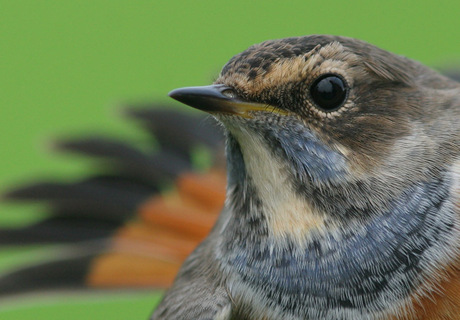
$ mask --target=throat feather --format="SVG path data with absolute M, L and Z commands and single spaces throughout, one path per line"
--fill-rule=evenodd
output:
M 267 220 L 269 233 L 273 236 L 278 237 L 283 237 L 288 236 L 293 239 L 303 240 L 311 231 L 323 228 L 325 223 L 320 214 L 314 212 L 310 204 L 296 192 L 288 166 L 271 152 L 269 146 L 261 139 L 249 133 L 238 130 L 234 134 L 240 144 L 247 173 L 252 181 L 254 190 L 257 194 L 260 201 L 262 212 Z

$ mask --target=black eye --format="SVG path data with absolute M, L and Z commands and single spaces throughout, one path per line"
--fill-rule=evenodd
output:
M 316 79 L 310 88 L 310 92 L 312 99 L 317 106 L 325 111 L 333 111 L 341 107 L 345 100 L 347 96 L 347 87 L 345 81 L 339 76 L 331 74 L 326 74 Z

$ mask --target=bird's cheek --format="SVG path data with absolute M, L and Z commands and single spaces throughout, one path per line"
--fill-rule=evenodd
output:
M 293 135 L 283 131 L 278 138 L 279 143 L 287 159 L 293 167 L 293 170 L 300 179 L 304 178 L 319 183 L 336 182 L 344 178 L 349 171 L 349 164 L 347 151 L 339 148 L 332 148 L 321 141 L 311 131 L 305 131 Z
M 344 178 L 347 172 L 347 164 L 345 158 L 340 154 L 315 143 L 308 142 L 304 144 L 300 152 L 294 153 L 293 154 L 298 173 L 304 171 L 313 181 L 322 183 L 329 182 L 335 182 Z
M 315 133 L 308 129 L 295 118 L 287 117 L 281 117 L 277 118 L 272 115 L 272 117 L 248 119 L 232 116 L 224 116 L 220 119 L 232 135 L 241 143 L 246 144 L 250 141 L 255 140 L 259 141 L 254 146 L 264 145 L 272 157 L 276 157 L 292 168 L 293 174 L 302 180 L 308 180 L 320 183 L 341 181 L 349 171 L 349 152 L 344 148 L 334 146 L 334 148 L 327 145 L 318 138 Z

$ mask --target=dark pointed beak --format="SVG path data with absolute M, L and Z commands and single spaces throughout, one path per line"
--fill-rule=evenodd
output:
M 170 97 L 176 100 L 192 107 L 210 113 L 219 113 L 237 115 L 244 117 L 251 117 L 250 112 L 255 111 L 268 111 L 273 112 L 274 108 L 269 105 L 244 101 L 238 97 L 233 89 L 224 85 L 209 85 L 211 86 L 193 87 L 188 87 L 176 89 L 169 93 Z M 283 111 L 278 109 L 276 110 Z

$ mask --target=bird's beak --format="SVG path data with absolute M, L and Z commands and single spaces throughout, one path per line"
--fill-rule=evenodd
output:
M 248 102 L 243 100 L 238 97 L 232 88 L 220 84 L 216 85 L 213 85 L 197 87 L 188 87 L 176 89 L 169 93 L 170 97 L 178 101 L 190 106 L 209 113 L 228 114 L 251 118 L 251 112 L 258 111 L 264 111 L 287 115 L 286 111 L 277 108 L 270 105 L 257 103 Z

